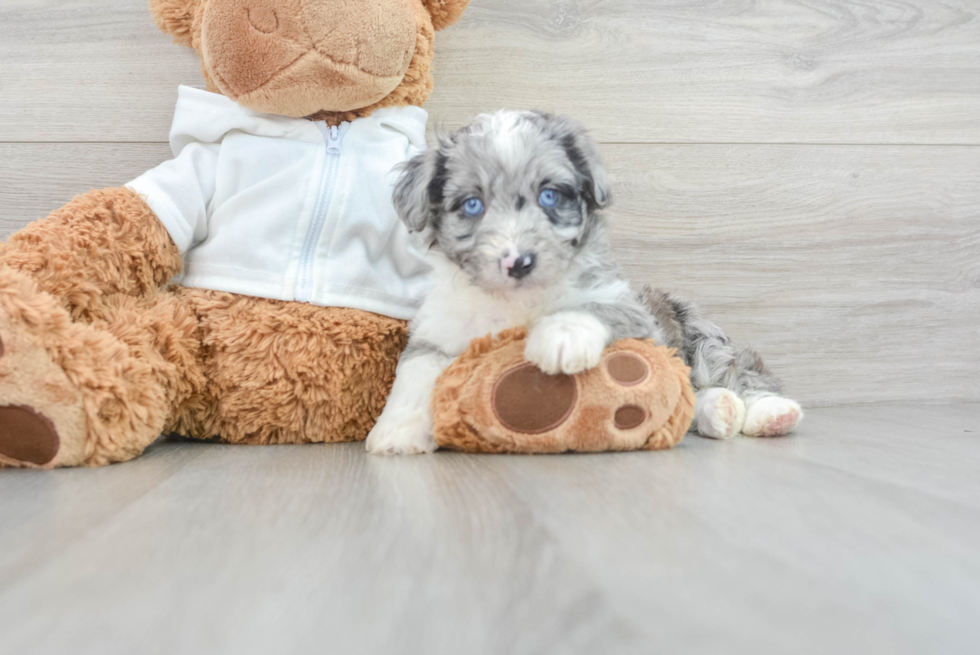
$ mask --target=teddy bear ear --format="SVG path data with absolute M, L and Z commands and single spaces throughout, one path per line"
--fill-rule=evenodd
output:
M 470 0 L 423 0 L 423 4 L 428 11 L 431 17 L 433 25 L 436 30 L 441 30 L 455 23 L 462 15 L 469 4 Z
M 192 25 L 200 0 L 149 0 L 150 10 L 157 25 L 162 31 L 172 36 L 176 44 L 192 47 Z

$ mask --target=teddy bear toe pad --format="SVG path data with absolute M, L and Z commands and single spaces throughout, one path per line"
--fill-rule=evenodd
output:
M 614 424 L 618 429 L 625 430 L 629 430 L 637 428 L 645 422 L 647 418 L 647 414 L 646 410 L 638 405 L 633 404 L 629 405 L 625 405 L 616 410 L 614 417 Z
M 649 367 L 638 355 L 628 352 L 618 352 L 608 357 L 605 362 L 606 368 L 613 380 L 624 386 L 633 386 L 642 383 L 647 377 L 650 371 Z

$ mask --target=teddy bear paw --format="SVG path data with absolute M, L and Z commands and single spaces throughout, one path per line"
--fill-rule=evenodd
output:
M 16 304 L 13 311 L 0 305 L 0 466 L 44 468 L 76 463 L 82 459 L 86 422 L 81 397 L 64 372 L 51 358 L 45 349 L 38 345 L 32 335 L 33 325 Z M 11 302 L 11 293 L 4 300 Z
M 398 455 L 425 454 L 434 452 L 437 446 L 433 438 L 429 420 L 423 416 L 407 416 L 395 418 L 389 418 L 382 416 L 369 434 L 365 443 L 366 452 L 378 455 Z
M 695 420 L 698 433 L 703 436 L 716 439 L 728 439 L 737 435 L 743 428 L 746 417 L 746 408 L 744 402 L 733 392 L 727 389 L 715 387 L 704 390 L 697 394 L 698 399 L 695 414 Z

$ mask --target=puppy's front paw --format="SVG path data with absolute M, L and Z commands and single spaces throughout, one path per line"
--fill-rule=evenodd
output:
M 760 399 L 750 405 L 747 411 L 743 433 L 749 436 L 766 437 L 773 437 L 784 436 L 790 432 L 799 424 L 803 417 L 803 413 L 799 404 L 792 400 L 778 396 L 769 396 Z
M 387 419 L 383 416 L 369 434 L 365 444 L 366 449 L 370 454 L 387 455 L 401 455 L 433 453 L 437 447 L 432 435 L 428 420 L 424 417 L 416 416 L 409 416 Z
M 710 388 L 699 392 L 696 406 L 695 419 L 698 433 L 703 436 L 716 439 L 728 439 L 735 436 L 742 430 L 746 415 L 745 403 L 733 392 L 724 388 Z
M 592 315 L 582 312 L 564 312 L 543 318 L 535 324 L 528 337 L 525 349 L 525 359 L 539 367 L 543 372 L 551 375 L 562 373 L 571 375 L 597 366 L 600 362 L 602 354 L 608 344 L 610 336 L 609 329 Z

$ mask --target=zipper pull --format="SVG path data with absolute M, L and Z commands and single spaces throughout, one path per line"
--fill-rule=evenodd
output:
M 339 154 L 341 151 L 340 131 L 338 126 L 331 126 L 329 132 L 329 139 L 327 149 L 328 152 L 332 154 Z

